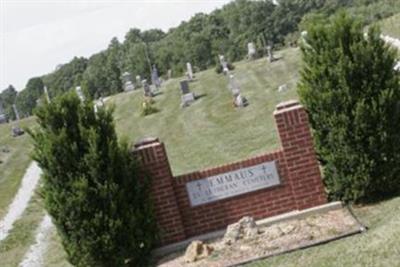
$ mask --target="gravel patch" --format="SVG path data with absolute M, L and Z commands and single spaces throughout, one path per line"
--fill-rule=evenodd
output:
M 245 261 L 277 254 L 326 241 L 330 239 L 354 232 L 360 229 L 360 225 L 350 213 L 346 208 L 335 210 L 320 214 L 311 215 L 305 218 L 292 220 L 274 224 L 269 226 L 259 226 L 259 234 L 250 238 L 244 238 L 227 246 L 222 237 L 205 243 L 213 248 L 213 251 L 209 257 L 195 262 L 189 263 L 185 262 L 184 251 L 173 253 L 157 260 L 157 266 L 168 267 L 202 267 L 200 266 L 214 267 L 231 266 Z

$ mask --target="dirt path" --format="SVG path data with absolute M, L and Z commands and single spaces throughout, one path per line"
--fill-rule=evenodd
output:
M 22 267 L 39 267 L 43 265 L 43 260 L 44 260 L 43 256 L 46 251 L 50 235 L 51 230 L 53 226 L 50 216 L 45 215 L 36 231 L 35 240 L 35 244 L 31 245 L 28 251 L 25 255 L 22 261 L 19 266 Z
M 27 206 L 32 196 L 40 178 L 41 171 L 36 162 L 32 162 L 26 171 L 22 180 L 21 185 L 17 192 L 12 202 L 9 206 L 7 210 L 8 210 L 4 218 L 0 220 L 0 241 L 4 240 L 8 236 L 9 232 L 13 227 L 14 222 L 20 218 Z

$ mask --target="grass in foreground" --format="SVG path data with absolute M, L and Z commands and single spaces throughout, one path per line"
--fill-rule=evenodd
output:
M 17 192 L 24 174 L 31 161 L 30 154 L 32 145 L 31 144 L 30 137 L 26 134 L 15 138 L 11 136 L 11 130 L 12 126 L 18 124 L 15 122 L 11 122 L 13 123 L 0 125 L 0 159 L 2 162 L 0 165 L 0 220 L 4 217 L 7 211 L 8 206 L 12 201 Z M 34 239 L 34 233 L 44 213 L 42 204 L 39 195 L 36 193 L 29 203 L 21 218 L 16 221 L 13 228 L 10 232 L 7 238 L 0 242 L 0 267 L 18 266 L 27 250 Z M 22 120 L 18 123 L 20 127 L 32 127 L 34 124 L 34 117 Z M 4 152 L 3 149 L 9 150 L 9 152 Z
M 384 267 L 389 266 L 400 266 L 400 197 L 399 197 L 373 205 L 369 205 L 364 207 L 355 207 L 354 210 L 359 219 L 370 228 L 366 233 L 365 233 L 338 240 L 327 244 L 263 260 L 246 265 L 246 267 L 262 267 L 266 266 L 283 267 L 326 267 L 330 266 L 335 267 L 339 266 L 343 267 L 364 266 Z M 46 262 L 44 266 L 49 267 L 70 266 L 65 259 L 65 253 L 62 249 L 59 239 L 56 233 L 54 232 L 47 252 L 45 256 Z
M 26 169 L 31 161 L 30 155 L 31 147 L 30 137 L 26 134 L 18 137 L 11 137 L 11 130 L 12 126 L 18 123 L 12 122 L 13 123 L 0 125 L 0 159 L 3 163 L 0 163 L 0 218 L 3 218 L 7 210 L 8 205 L 10 204 L 18 189 L 21 181 Z M 33 117 L 19 121 L 20 127 L 31 127 L 34 123 Z M 3 149 L 9 150 L 9 152 L 4 152 Z
M 29 203 L 23 215 L 20 219 L 16 221 L 13 228 L 10 232 L 7 238 L 0 242 L 0 267 L 14 267 L 19 266 L 25 254 L 28 250 L 30 246 L 34 241 L 35 237 L 35 232 L 44 214 L 44 209 L 43 204 L 41 198 L 37 192 L 35 194 Z
M 393 199 L 376 204 L 363 207 L 355 208 L 355 212 L 359 219 L 370 228 L 366 233 L 365 233 L 332 242 L 324 245 L 295 252 L 246 265 L 246 267 L 255 267 L 272 266 L 277 267 L 281 266 L 290 267 L 310 267 L 341 266 L 345 267 L 362 266 L 386 267 L 387 266 L 400 266 L 400 196 Z

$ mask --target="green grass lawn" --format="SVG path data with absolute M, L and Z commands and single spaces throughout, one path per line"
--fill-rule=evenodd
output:
M 0 242 L 0 267 L 15 267 L 19 265 L 30 246 L 34 242 L 34 238 L 35 232 L 44 214 L 44 209 L 43 205 L 42 200 L 37 192 L 29 203 L 23 215 L 20 219 L 16 221 L 13 228 L 7 238 Z
M 383 20 L 377 24 L 381 27 L 381 29 L 383 34 L 391 36 L 391 37 L 400 38 L 400 14 L 397 14 L 395 15 Z
M 13 123 L 0 125 L 0 159 L 2 162 L 0 165 L 0 218 L 3 218 L 20 185 L 21 181 L 26 169 L 29 165 L 31 161 L 30 154 L 32 146 L 30 141 L 30 137 L 26 134 L 15 138 L 11 136 L 11 127 L 17 123 Z M 7 238 L 0 243 L 0 267 L 17 266 L 33 241 L 34 237 L 34 232 L 40 221 L 43 214 L 43 207 L 39 196 L 35 194 L 21 218 L 15 222 L 14 226 Z M 34 123 L 34 118 L 30 118 L 19 121 L 19 127 L 31 127 Z M 9 152 L 4 152 L 3 149 L 9 150 Z
M 144 117 L 140 117 L 140 109 L 143 98 L 143 90 L 120 94 L 110 99 L 108 103 L 114 103 L 116 108 L 115 117 L 118 132 L 133 142 L 149 136 L 158 137 L 165 143 L 174 175 L 241 159 L 265 152 L 278 147 L 278 139 L 272 114 L 278 102 L 297 98 L 295 87 L 298 77 L 300 58 L 298 49 L 286 49 L 279 53 L 283 58 L 271 64 L 264 58 L 253 62 L 242 61 L 235 64 L 235 76 L 241 87 L 242 94 L 249 100 L 250 105 L 241 109 L 235 109 L 232 105 L 232 96 L 228 89 L 228 80 L 226 76 L 216 74 L 213 69 L 196 74 L 196 81 L 189 84 L 191 90 L 202 97 L 189 107 L 180 109 L 180 96 L 179 79 L 168 81 L 161 90 L 162 94 L 155 97 L 156 105 L 160 112 Z M 288 91 L 279 93 L 276 89 L 285 82 L 288 86 Z
M 336 267 L 356 267 L 354 266 L 364 267 L 368 266 L 375 267 L 393 267 L 400 266 L 400 197 L 399 197 L 377 204 L 354 208 L 355 213 L 361 221 L 370 228 L 367 232 L 342 239 L 323 245 L 263 260 L 246 265 L 246 267 L 262 267 L 266 266 L 283 267 L 325 267 L 329 266 Z M 49 267 L 65 267 L 70 266 L 65 259 L 65 253 L 60 245 L 58 237 L 54 231 L 52 237 L 47 253 L 45 257 L 46 261 L 44 266 Z
M 11 137 L 11 129 L 14 124 L 14 123 L 0 125 L 0 161 L 3 161 L 0 164 L 0 219 L 5 215 L 7 207 L 10 204 L 20 185 L 21 180 L 24 174 L 26 169 L 31 161 L 30 157 L 31 145 L 30 139 L 27 134 L 17 137 Z M 34 122 L 34 118 L 28 118 L 30 119 L 21 120 L 19 124 L 22 127 L 28 127 L 32 126 Z M 9 150 L 9 152 L 4 152 L 3 149 Z

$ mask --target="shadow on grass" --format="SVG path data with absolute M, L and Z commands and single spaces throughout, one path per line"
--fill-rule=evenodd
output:
M 153 97 L 158 97 L 156 96 L 162 95 L 165 93 L 161 91 L 157 91 L 159 92 L 155 92 L 153 95 Z
M 203 93 L 204 94 L 195 95 L 195 99 L 197 100 L 207 96 L 207 94 Z

